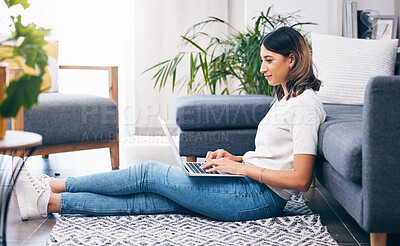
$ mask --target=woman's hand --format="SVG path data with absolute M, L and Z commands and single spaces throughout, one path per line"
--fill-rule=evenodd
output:
M 207 172 L 218 171 L 223 171 L 232 174 L 240 175 L 244 175 L 245 177 L 246 173 L 245 170 L 247 165 L 242 163 L 237 162 L 226 158 L 222 158 L 218 159 L 213 159 L 207 162 L 200 167 L 204 169 L 211 167 L 211 168 L 207 170 Z
M 240 156 L 235 156 L 231 154 L 225 150 L 221 149 L 217 149 L 219 150 L 213 151 L 215 152 L 209 151 L 206 156 L 205 162 L 208 162 L 214 159 L 219 159 L 224 158 L 233 161 L 237 162 L 241 162 L 242 161 L 242 157 Z

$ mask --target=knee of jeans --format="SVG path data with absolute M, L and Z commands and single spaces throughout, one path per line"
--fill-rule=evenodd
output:
M 280 209 L 280 211 L 281 213 L 284 209 L 287 203 L 287 200 L 281 199 L 283 200 L 281 200 L 279 205 L 280 205 L 278 209 Z
M 132 166 L 129 167 L 129 171 L 131 175 L 133 174 L 138 175 L 142 175 L 147 173 L 153 169 L 158 170 L 160 167 L 161 163 L 153 161 L 146 161 L 148 162 L 143 162 L 136 165 Z
M 274 193 L 275 194 L 271 194 L 272 197 L 274 202 L 276 211 L 275 210 L 276 215 L 278 215 L 282 213 L 285 207 L 287 202 L 286 200 L 282 198 L 278 195 Z

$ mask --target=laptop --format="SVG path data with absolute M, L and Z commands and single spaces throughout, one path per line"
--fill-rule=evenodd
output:
M 209 176 L 216 177 L 245 177 L 241 175 L 239 175 L 229 174 L 229 173 L 221 171 L 206 172 L 206 170 L 204 170 L 200 167 L 205 163 L 197 162 L 183 162 L 180 156 L 177 148 L 173 140 L 165 121 L 159 116 L 158 117 L 164 132 L 167 137 L 176 159 L 182 168 L 188 176 L 205 177 L 211 177 Z

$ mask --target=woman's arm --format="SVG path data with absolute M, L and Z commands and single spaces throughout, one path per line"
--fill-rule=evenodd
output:
M 263 169 L 263 168 L 248 164 L 242 164 L 225 158 L 212 160 L 207 162 L 201 167 L 204 168 L 215 166 L 207 171 L 214 171 L 219 170 L 234 174 L 244 175 L 249 177 L 258 181 L 263 180 L 261 182 L 278 188 L 302 191 L 306 192 L 308 190 L 312 180 L 315 157 L 314 155 L 304 154 L 295 154 L 293 164 L 295 170 L 277 170 Z
M 245 171 L 246 175 L 256 180 L 260 181 L 260 172 L 262 175 L 261 181 L 266 184 L 271 185 L 278 188 L 285 189 L 295 190 L 304 192 L 308 191 L 310 185 L 312 181 L 313 175 L 313 171 L 315 159 L 315 155 L 303 154 L 295 154 L 293 164 L 295 170 L 275 170 L 265 169 L 263 172 L 263 168 L 258 167 L 250 165 L 246 165 Z

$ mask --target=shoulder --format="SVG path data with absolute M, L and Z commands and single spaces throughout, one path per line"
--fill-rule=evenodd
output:
M 317 115 L 321 122 L 325 121 L 326 115 L 326 114 L 324 110 L 323 105 L 320 99 L 315 91 L 311 89 L 308 89 L 296 97 L 292 98 L 289 100 L 290 104 L 290 112 L 295 113 L 313 115 Z
M 292 98 L 293 99 L 292 104 L 294 105 L 309 106 L 313 105 L 320 106 L 322 107 L 322 103 L 317 94 L 314 90 L 310 89 L 308 89 L 296 97 Z

